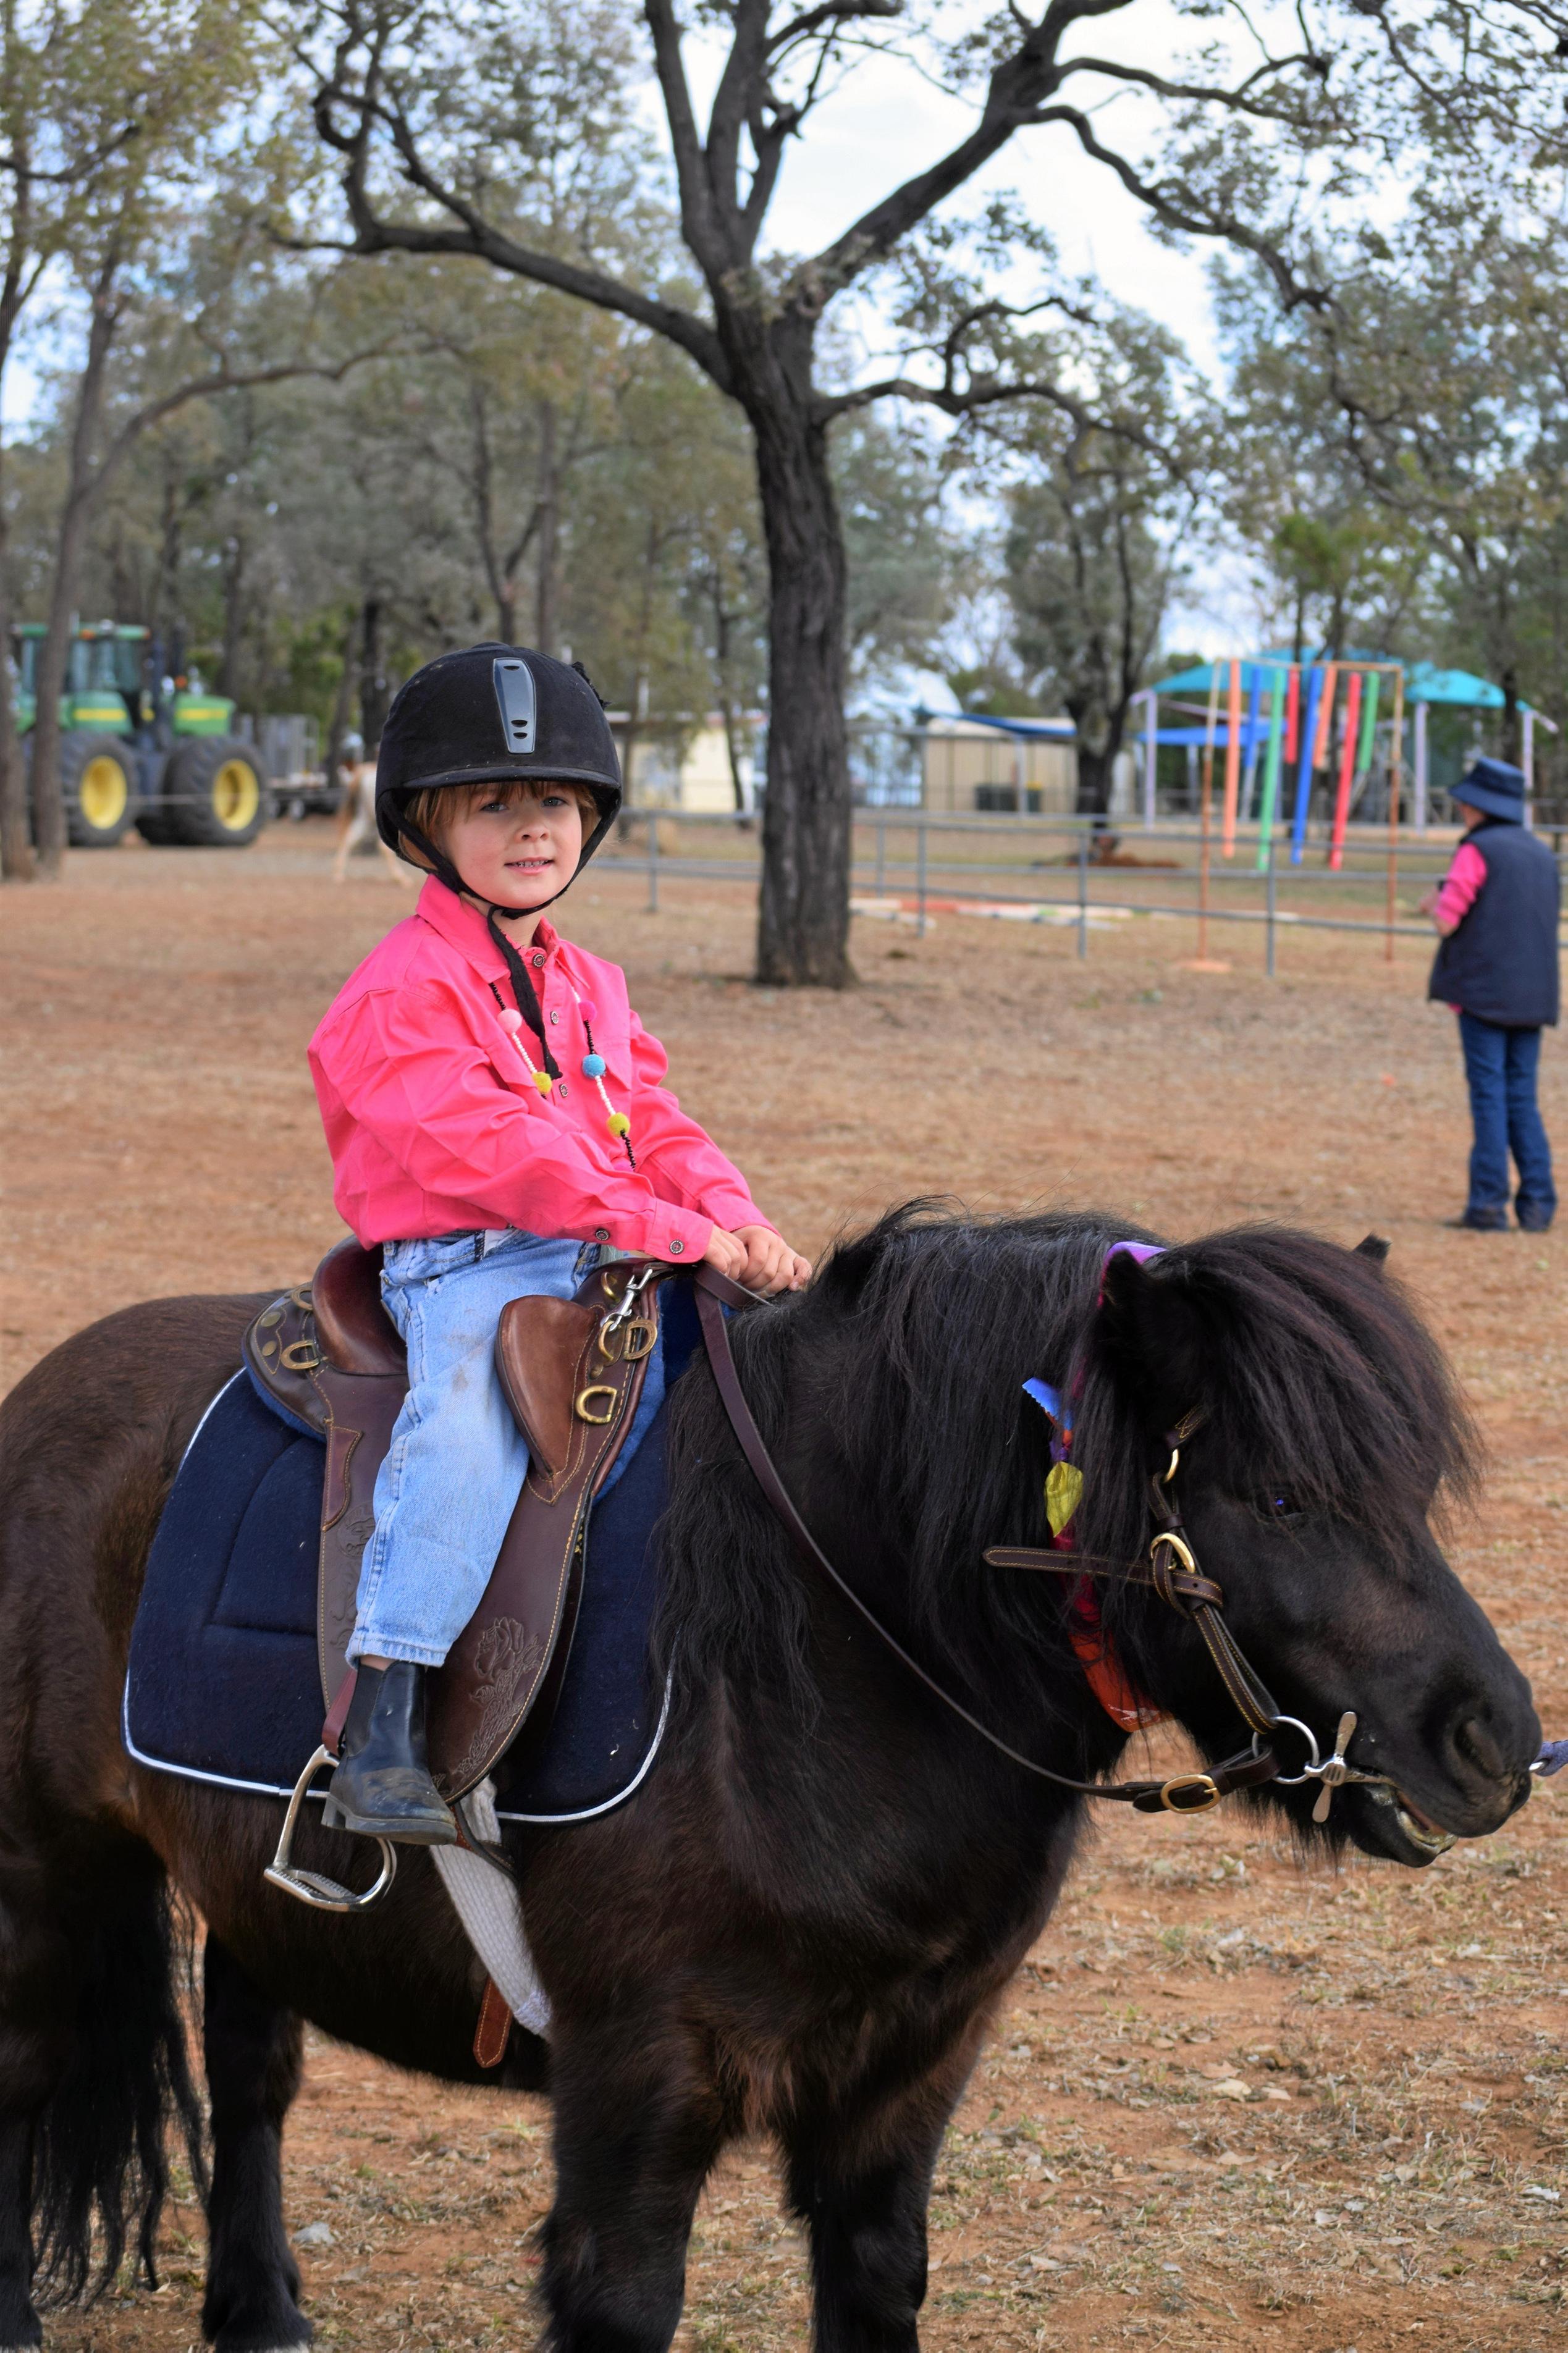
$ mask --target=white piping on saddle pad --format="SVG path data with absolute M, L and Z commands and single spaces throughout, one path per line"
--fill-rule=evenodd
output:
M 448 1894 L 474 1950 L 520 2025 L 546 2040 L 552 2025 L 552 2007 L 538 1977 L 529 1947 L 515 1884 L 506 1872 L 470 1847 L 442 1846 L 429 1850 Z M 487 1842 L 501 1843 L 493 1782 L 487 1777 L 462 1802 L 462 1812 L 474 1832 Z

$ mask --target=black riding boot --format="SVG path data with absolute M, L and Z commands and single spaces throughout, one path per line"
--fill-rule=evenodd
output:
M 456 1843 L 458 1833 L 454 1818 L 437 1790 L 429 1768 L 426 1746 L 425 1670 L 411 1662 L 395 1661 L 383 1670 L 360 1665 L 341 1740 L 339 1762 L 328 1789 L 323 1818 L 325 1826 L 424 1846 Z

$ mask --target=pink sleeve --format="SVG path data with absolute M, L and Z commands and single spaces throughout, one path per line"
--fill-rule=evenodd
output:
M 1435 902 L 1434 913 L 1449 929 L 1456 927 L 1470 909 L 1488 878 L 1485 860 L 1472 843 L 1465 842 L 1459 846 Z
M 604 1228 L 617 1248 L 632 1253 L 699 1259 L 708 1244 L 713 1218 L 662 1200 L 647 1176 L 624 1166 L 614 1174 L 601 1167 L 535 1098 L 510 1092 L 499 1082 L 485 1050 L 465 1028 L 461 1005 L 440 983 L 366 994 L 325 1050 L 317 1043 L 323 1071 L 350 1117 L 368 1130 L 430 1202 L 454 1204 L 454 1219 L 476 1206 L 519 1228 L 547 1237 L 588 1239 Z
M 697 1123 L 682 1111 L 676 1096 L 663 1083 L 669 1065 L 664 1050 L 631 1009 L 630 1026 L 633 1091 L 630 1112 L 639 1161 L 656 1170 L 662 1190 L 727 1231 L 745 1225 L 772 1226 L 752 1201 L 746 1180 Z

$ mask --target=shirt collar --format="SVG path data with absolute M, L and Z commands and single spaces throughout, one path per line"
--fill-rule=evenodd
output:
M 461 954 L 486 984 L 504 977 L 507 968 L 485 917 L 475 905 L 461 898 L 437 878 L 430 875 L 424 883 L 417 907 L 418 915 Z M 525 960 L 534 953 L 541 953 L 552 959 L 558 945 L 558 934 L 546 917 L 539 918 L 532 948 L 519 947 Z

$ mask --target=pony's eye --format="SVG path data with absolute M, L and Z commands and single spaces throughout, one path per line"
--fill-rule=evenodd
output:
M 1301 1516 L 1299 1507 L 1294 1496 L 1287 1490 L 1271 1488 L 1264 1492 L 1263 1506 L 1266 1516 L 1277 1521 L 1292 1521 Z

